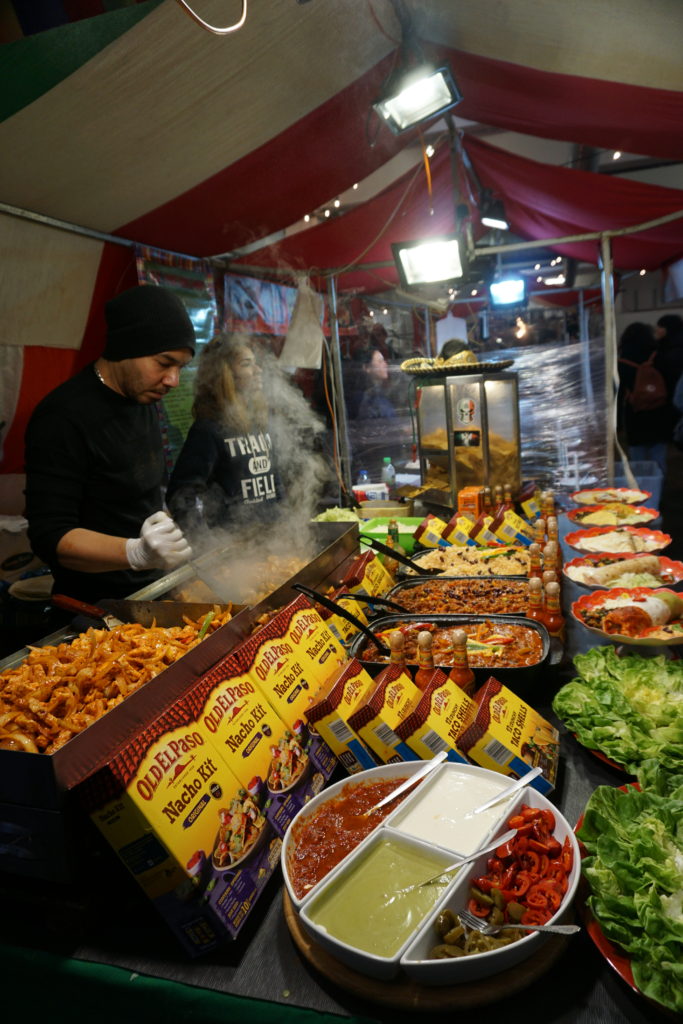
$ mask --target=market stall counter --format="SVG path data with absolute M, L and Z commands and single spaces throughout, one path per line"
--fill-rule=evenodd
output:
M 520 976 L 518 986 L 509 981 L 505 992 L 492 979 L 456 990 L 411 990 L 374 987 L 370 979 L 352 988 L 319 971 L 295 944 L 283 912 L 283 892 L 279 875 L 272 878 L 256 911 L 236 941 L 198 960 L 189 961 L 146 899 L 138 893 L 111 852 L 102 846 L 83 868 L 82 883 L 68 887 L 40 886 L 5 875 L 0 877 L 4 926 L 3 965 L 12 982 L 6 992 L 19 1009 L 30 990 L 31 1015 L 61 1018 L 73 1020 L 76 1009 L 96 1006 L 100 1021 L 119 1020 L 123 1012 L 137 1019 L 189 1019 L 209 1022 L 247 1017 L 253 1021 L 283 1022 L 343 1018 L 358 1021 L 415 1021 L 418 1015 L 457 1010 L 461 1024 L 480 1022 L 482 1005 L 510 1021 L 603 1024 L 663 1022 L 671 1018 L 631 990 L 598 953 L 585 931 L 564 943 L 555 962 L 533 980 Z M 549 704 L 538 704 L 538 710 L 559 726 L 562 735 L 560 773 L 553 800 L 572 824 L 578 820 L 593 790 L 600 785 L 619 786 L 629 778 L 584 751 L 553 716 Z M 556 678 L 553 690 L 564 680 Z
M 7 982 L 3 1004 L 10 1013 L 62 1020 L 94 1013 L 103 1023 L 123 1017 L 215 1022 L 231 1018 L 276 1022 L 333 1020 L 411 1022 L 426 1015 L 456 1011 L 460 1024 L 480 1022 L 483 1007 L 505 1020 L 589 1024 L 599 1019 L 604 1024 L 663 1022 L 671 1018 L 631 989 L 596 949 L 585 930 L 571 939 L 552 937 L 543 958 L 481 982 L 430 990 L 405 981 L 382 982 L 350 973 L 322 958 L 297 933 L 287 909 L 279 870 L 268 882 L 255 909 L 234 941 L 190 961 L 145 896 L 138 891 L 113 853 L 86 820 L 78 880 L 60 885 L 0 873 L 3 914 L 3 965 Z M 553 800 L 572 826 L 576 824 L 597 785 L 621 786 L 630 778 L 580 746 L 552 713 L 551 702 L 556 690 L 573 675 L 571 666 L 547 667 L 547 678 L 534 707 L 561 731 L 561 757 Z M 284 595 L 275 593 L 270 600 L 274 609 Z M 247 617 L 255 620 L 259 609 L 254 607 Z M 2 836 L 3 847 L 11 843 L 11 837 Z M 581 921 L 579 896 L 576 918 Z M 333 780 L 345 775 L 339 768 Z

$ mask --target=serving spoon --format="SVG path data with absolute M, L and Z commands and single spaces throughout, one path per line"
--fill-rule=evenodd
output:
M 366 817 L 373 813 L 395 799 L 398 795 L 402 794 L 424 778 L 447 758 L 448 751 L 444 750 L 438 753 L 421 768 L 408 779 L 380 801 L 362 813 L 360 817 Z
M 505 800 L 518 791 L 522 789 L 542 773 L 542 767 L 536 766 L 490 799 L 475 808 L 469 813 L 479 814 L 493 806 L 499 802 Z

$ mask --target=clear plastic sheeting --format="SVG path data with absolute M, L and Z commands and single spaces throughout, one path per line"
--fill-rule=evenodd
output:
M 523 479 L 534 479 L 543 485 L 561 491 L 570 491 L 604 482 L 607 470 L 607 442 L 604 343 L 602 337 L 587 341 L 496 350 L 496 358 L 515 360 L 512 369 L 519 376 L 519 405 Z

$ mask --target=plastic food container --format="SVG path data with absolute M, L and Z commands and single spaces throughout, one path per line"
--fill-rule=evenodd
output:
M 489 622 L 495 627 L 498 623 L 502 632 L 510 624 L 525 627 L 534 631 L 541 640 L 541 650 L 539 660 L 532 665 L 517 667 L 505 663 L 505 651 L 499 659 L 493 659 L 484 667 L 472 666 L 477 685 L 482 685 L 492 675 L 523 698 L 539 678 L 550 654 L 550 638 L 545 626 L 538 622 L 521 616 L 469 615 L 421 615 L 395 614 L 374 619 L 371 626 L 373 632 L 387 632 L 402 623 L 412 624 L 429 623 L 438 628 L 455 629 L 466 629 L 479 623 Z M 370 643 L 364 634 L 358 634 L 353 640 L 349 655 L 358 659 L 371 674 L 377 674 L 388 662 L 371 660 L 363 654 Z M 435 668 L 441 668 L 448 674 L 452 665 L 440 661 L 437 652 L 435 658 Z

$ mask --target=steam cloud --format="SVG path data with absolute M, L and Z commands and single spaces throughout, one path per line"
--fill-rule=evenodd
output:
M 194 551 L 194 566 L 200 578 L 223 602 L 252 603 L 284 582 L 317 553 L 319 544 L 310 523 L 323 490 L 334 476 L 329 460 L 320 453 L 325 426 L 320 417 L 312 410 L 301 392 L 279 365 L 276 357 L 257 343 L 254 347 L 263 371 L 263 386 L 269 411 L 269 424 L 273 461 L 284 495 L 273 510 L 273 519 L 264 524 L 259 518 L 259 505 L 244 505 L 237 508 L 228 528 L 185 532 Z

